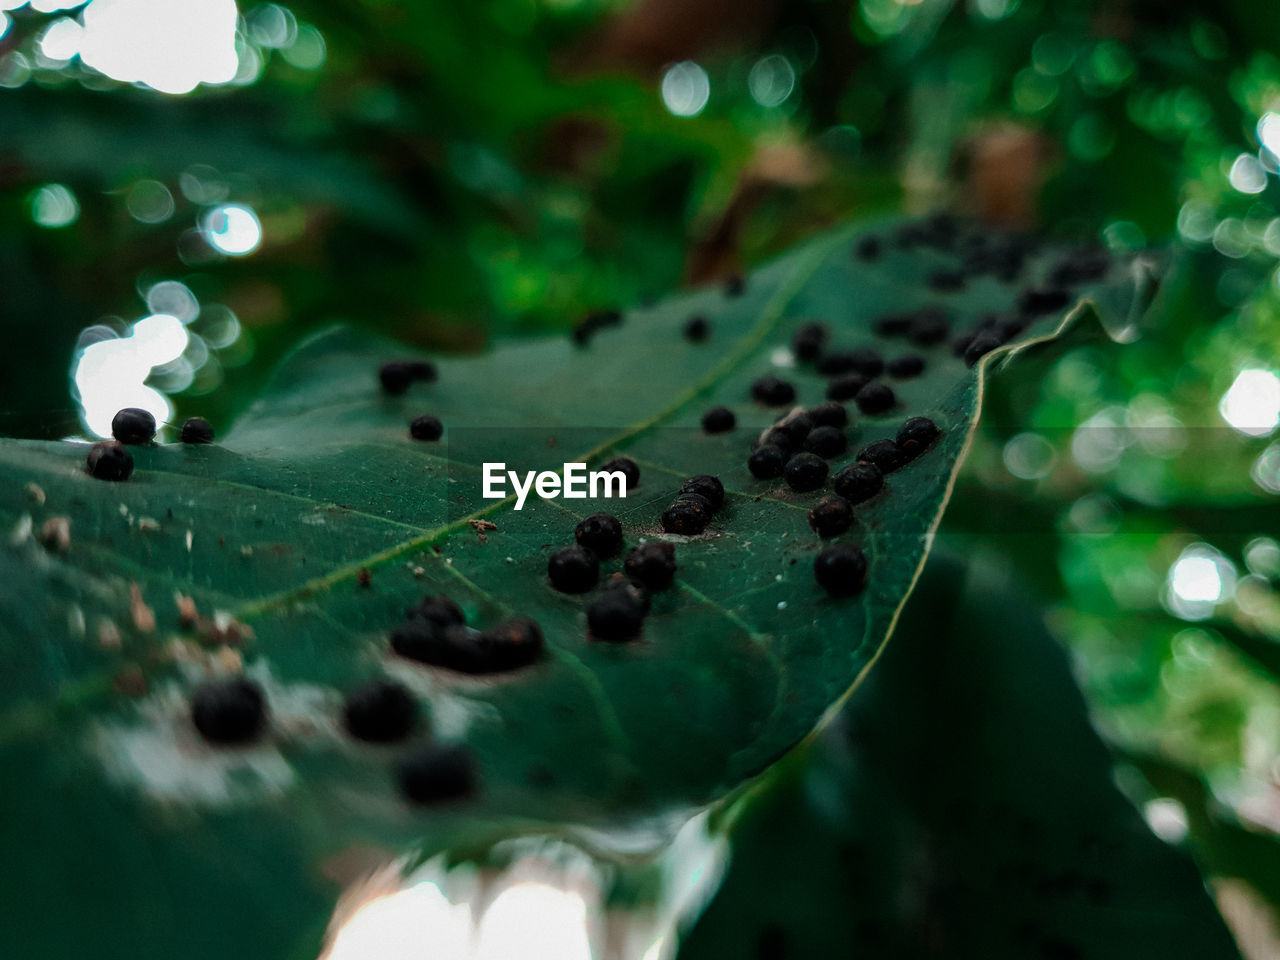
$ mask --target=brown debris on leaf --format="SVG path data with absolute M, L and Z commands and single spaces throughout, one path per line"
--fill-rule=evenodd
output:
M 41 543 L 48 549 L 63 552 L 69 549 L 71 541 L 70 528 L 70 518 L 65 516 L 55 516 L 47 519 L 42 526 L 38 538 Z
M 156 627 L 156 620 L 154 612 L 144 601 L 138 584 L 134 581 L 130 586 L 130 615 L 136 629 L 142 633 L 152 633 Z

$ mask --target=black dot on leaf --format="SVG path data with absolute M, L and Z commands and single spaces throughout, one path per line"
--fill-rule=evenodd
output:
M 613 555 L 620 549 L 622 542 L 622 527 L 620 521 L 612 515 L 600 513 L 587 517 L 578 523 L 575 529 L 575 539 L 580 546 L 590 549 L 600 557 L 608 557 Z
M 887 370 L 890 376 L 900 379 L 913 378 L 923 373 L 925 368 L 925 362 L 923 357 L 913 354 L 909 354 L 894 358 L 887 364 Z
M 835 492 L 852 504 L 862 503 L 879 493 L 884 487 L 884 476 L 878 467 L 871 462 L 849 464 L 834 475 L 832 485 Z
M 850 544 L 837 543 L 824 548 L 818 555 L 814 563 L 814 575 L 817 582 L 832 596 L 850 596 L 859 592 L 865 587 L 868 566 L 864 553 L 858 548 Z
M 984 356 L 1001 345 L 1001 339 L 995 332 L 983 331 L 973 336 L 964 349 L 963 357 L 966 365 L 973 366 Z
M 96 479 L 119 482 L 127 480 L 131 476 L 134 466 L 132 455 L 119 443 L 107 441 L 94 444 L 87 455 L 87 472 Z
M 477 666 L 472 672 L 485 672 L 511 670 L 531 664 L 540 656 L 544 646 L 544 637 L 538 622 L 526 616 L 515 616 L 504 620 L 480 634 L 476 644 L 480 654 Z
M 404 685 L 390 680 L 373 680 L 354 690 L 347 698 L 344 711 L 345 727 L 351 735 L 364 741 L 385 743 L 402 739 L 412 732 L 418 720 L 418 705 L 416 700 Z
M 824 324 L 817 322 L 808 322 L 799 327 L 794 334 L 791 341 L 792 350 L 797 359 L 804 361 L 814 360 L 820 353 L 828 338 L 828 329 Z
M 379 371 L 379 378 L 383 391 L 391 395 L 400 395 L 405 393 L 412 383 L 419 381 L 428 382 L 436 380 L 438 374 L 435 365 L 428 361 L 391 361 L 382 365 Z
M 426 805 L 460 799 L 472 794 L 476 788 L 476 772 L 470 754 L 465 748 L 454 745 L 433 745 L 411 755 L 400 763 L 397 772 L 400 789 L 407 799 L 416 804 Z
M 866 414 L 872 415 L 886 412 L 896 404 L 896 397 L 892 389 L 888 385 L 877 382 L 872 382 L 863 387 L 855 396 L 855 402 L 861 411 Z
M 941 431 L 935 423 L 927 417 L 914 417 L 907 420 L 899 430 L 896 439 L 897 444 L 907 458 L 913 459 L 922 453 L 941 435 Z
M 716 406 L 706 411 L 703 416 L 701 422 L 703 428 L 706 433 L 715 434 L 732 431 L 736 426 L 736 416 L 732 410 L 724 406 Z
M 882 473 L 889 473 L 904 465 L 909 459 L 894 439 L 887 438 L 872 442 L 858 451 L 856 459 L 860 462 L 872 464 Z
M 794 455 L 787 463 L 784 469 L 784 474 L 789 487 L 798 492 L 807 492 L 817 489 L 825 482 L 829 469 L 828 464 L 820 457 L 812 453 L 805 452 Z
M 832 426 L 821 426 L 813 429 L 806 438 L 805 443 L 806 450 L 824 459 L 830 459 L 843 453 L 847 446 L 847 439 L 842 429 Z
M 582 547 L 565 547 L 552 554 L 548 562 L 548 577 L 554 589 L 564 593 L 583 593 L 595 586 L 599 573 L 599 564 L 595 553 Z
M 622 582 L 609 585 L 588 605 L 587 614 L 588 625 L 592 636 L 599 640 L 617 642 L 633 639 L 639 634 L 650 606 L 648 598 L 643 588 L 631 583 Z
M 840 402 L 829 401 L 817 405 L 809 409 L 807 413 L 814 426 L 823 426 L 844 427 L 848 422 L 848 415 L 847 410 Z
M 627 577 L 651 590 L 661 590 L 670 586 L 676 572 L 675 548 L 673 544 L 659 541 L 640 544 L 628 552 L 624 562 L 624 570 Z
M 195 691 L 191 699 L 191 716 L 194 726 L 207 741 L 219 744 L 234 744 L 245 743 L 257 738 L 265 726 L 267 709 L 265 698 L 260 687 L 248 679 L 238 677 L 206 682 Z
M 861 390 L 867 385 L 868 381 L 866 377 L 856 372 L 849 372 L 836 377 L 829 382 L 826 393 L 827 400 L 836 402 L 854 399 Z
M 691 318 L 684 324 L 683 335 L 689 342 L 699 343 L 705 341 L 710 333 L 710 323 L 705 316 L 698 315 Z
M 782 435 L 786 437 L 786 443 L 792 448 L 798 448 L 803 442 L 813 427 L 813 421 L 807 414 L 801 411 L 795 411 L 784 416 L 776 422 L 774 429 L 770 431 L 770 436 Z
M 717 477 L 710 475 L 698 475 L 685 480 L 682 484 L 681 489 L 682 495 L 695 495 L 700 496 L 707 500 L 713 511 L 717 511 L 723 506 L 725 498 L 725 491 L 722 483 Z
M 188 419 L 182 424 L 180 432 L 180 441 L 185 444 L 208 444 L 214 441 L 214 432 L 212 427 L 206 419 L 199 417 L 193 417 Z
M 789 382 L 772 375 L 768 375 L 758 378 L 752 385 L 751 391 L 753 397 L 758 401 L 769 406 L 780 406 L 793 402 L 796 395 L 795 387 Z
M 139 408 L 123 408 L 116 413 L 112 421 L 112 435 L 119 442 L 132 445 L 144 444 L 152 440 L 156 432 L 157 426 L 155 418 L 149 411 Z
M 852 523 L 853 516 L 851 503 L 842 496 L 827 496 L 810 510 L 808 516 L 810 527 L 822 538 L 831 538 L 848 530 Z
M 629 457 L 615 457 L 599 467 L 601 471 L 610 472 L 620 472 L 624 474 L 626 482 L 625 492 L 628 494 L 640 484 L 641 474 L 637 463 Z
M 741 274 L 735 274 L 730 276 L 725 280 L 723 289 L 726 296 L 734 298 L 742 295 L 745 290 L 746 284 L 745 280 Z
M 714 514 L 714 506 L 705 498 L 695 494 L 682 494 L 662 512 L 660 520 L 663 530 L 670 533 L 692 536 L 703 532 Z
M 616 309 L 607 309 L 589 312 L 573 329 L 571 336 L 575 343 L 583 346 L 587 345 L 597 332 L 605 328 L 620 325 L 623 319 L 623 313 Z
M 874 236 L 867 236 L 859 239 L 855 246 L 855 255 L 860 259 L 866 261 L 871 261 L 879 258 L 881 254 L 882 248 L 880 240 Z
M 424 441 L 436 441 L 440 439 L 443 433 L 443 425 L 439 418 L 432 415 L 425 415 L 415 418 L 410 425 L 410 433 L 413 439 Z
M 782 475 L 788 457 L 781 447 L 771 444 L 765 444 L 753 451 L 748 458 L 747 465 L 752 475 L 759 479 L 771 479 Z

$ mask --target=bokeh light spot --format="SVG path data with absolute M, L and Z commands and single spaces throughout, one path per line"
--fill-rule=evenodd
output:
M 760 59 L 752 67 L 748 76 L 748 89 L 752 99 L 761 106 L 768 108 L 777 107 L 787 100 L 795 88 L 796 80 L 795 70 L 787 58 L 778 54 L 771 54 Z
M 1259 194 L 1265 189 L 1267 182 L 1267 174 L 1258 158 L 1251 154 L 1242 154 L 1236 158 L 1231 167 L 1228 178 L 1233 188 L 1242 193 L 1249 194 Z
M 126 197 L 126 207 L 133 218 L 143 223 L 154 224 L 163 222 L 169 219 L 176 210 L 173 196 L 164 184 L 155 180 L 145 179 L 137 182 L 131 187 Z
M 59 228 L 67 226 L 75 222 L 79 215 L 79 205 L 74 195 L 69 188 L 61 184 L 53 183 L 41 187 L 33 193 L 31 200 L 31 216 L 38 225 L 48 228 Z
M 664 104 L 671 113 L 677 116 L 688 117 L 696 116 L 705 108 L 709 100 L 710 84 L 708 73 L 694 61 L 683 61 L 668 68 L 661 81 L 661 94 Z
M 242 256 L 253 252 L 261 244 L 262 234 L 260 222 L 251 208 L 241 204 L 227 204 L 215 208 L 207 213 L 202 223 L 202 233 L 209 244 L 221 253 L 232 256 Z
M 188 324 L 195 320 L 200 311 L 200 305 L 196 297 L 186 285 L 178 281 L 163 281 L 153 285 L 147 292 L 146 297 L 147 309 L 154 314 L 164 314 L 177 317 L 184 324 Z
M 119 81 L 140 83 L 167 94 L 187 94 L 200 84 L 227 84 L 236 76 L 238 63 L 235 45 L 238 14 L 234 0 L 94 0 L 83 10 L 84 34 L 81 55 L 84 64 Z
M 1213 616 L 1216 605 L 1230 598 L 1235 588 L 1236 574 L 1234 566 L 1226 556 L 1209 544 L 1197 543 L 1185 548 L 1170 568 L 1163 600 L 1170 613 L 1184 620 L 1195 621 L 1205 620 Z
M 1250 368 L 1241 371 L 1220 401 L 1219 411 L 1224 420 L 1239 432 L 1251 436 L 1266 436 L 1273 432 L 1280 423 L 1280 378 L 1273 371 L 1257 368 Z

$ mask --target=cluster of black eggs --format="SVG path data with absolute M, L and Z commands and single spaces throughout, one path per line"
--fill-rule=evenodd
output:
M 676 570 L 674 546 L 663 542 L 646 542 L 631 548 L 624 557 L 621 572 L 610 577 L 588 605 L 586 612 L 590 635 L 596 640 L 623 642 L 637 637 L 650 610 L 650 593 L 670 587 Z M 550 585 L 560 593 L 585 594 L 596 588 L 600 580 L 600 563 L 619 554 L 623 545 L 623 533 L 620 521 L 614 516 L 602 513 L 583 518 L 575 528 L 575 545 L 556 550 L 548 559 L 547 574 Z M 606 469 L 617 469 L 625 463 L 629 490 L 639 482 L 638 467 L 626 457 L 605 464 Z
M 404 620 L 392 630 L 390 640 L 392 650 L 400 656 L 417 662 L 474 675 L 508 671 L 532 664 L 541 654 L 544 642 L 540 627 L 533 619 L 521 616 L 511 617 L 486 630 L 480 630 L 467 625 L 462 611 L 455 603 L 441 596 L 424 598 L 420 603 L 406 611 Z
M 407 392 L 414 382 L 434 382 L 438 376 L 437 368 L 432 362 L 421 360 L 400 360 L 384 363 L 379 369 L 379 380 L 384 393 L 395 396 L 402 395 Z
M 139 408 L 123 408 L 112 418 L 113 441 L 105 441 L 94 444 L 87 454 L 87 472 L 96 479 L 118 482 L 127 480 L 132 474 L 134 467 L 133 457 L 125 446 L 149 444 L 157 433 L 157 422 L 149 411 Z M 213 442 L 214 432 L 207 420 L 194 416 L 183 423 L 180 430 L 180 441 L 185 444 L 207 444 Z
M 208 680 L 194 690 L 189 703 L 191 724 L 206 741 L 217 747 L 243 747 L 259 741 L 267 731 L 271 717 L 267 697 L 260 684 L 241 676 Z M 351 737 L 370 744 L 391 744 L 406 740 L 424 725 L 417 698 L 401 683 L 383 678 L 369 680 L 348 693 L 343 704 L 341 724 Z M 404 796 L 416 803 L 433 803 L 465 797 L 475 789 L 476 777 L 470 754 L 461 746 L 430 743 L 399 759 L 396 776 Z
M 383 363 L 379 370 L 379 381 L 384 392 L 392 396 L 404 395 L 414 382 L 434 382 L 438 377 L 438 370 L 433 362 L 421 360 L 399 360 Z M 444 428 L 440 419 L 433 415 L 423 415 L 411 420 L 409 427 L 410 436 L 417 441 L 437 442 L 443 436 Z
M 665 532 L 689 536 L 702 533 L 719 510 L 723 507 L 725 499 L 724 487 L 718 478 L 710 475 L 698 475 L 684 481 L 676 498 L 661 514 L 660 523 Z

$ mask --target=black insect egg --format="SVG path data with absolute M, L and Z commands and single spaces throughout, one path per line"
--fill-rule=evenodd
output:
M 434 804 L 462 798 L 475 791 L 477 777 L 471 756 L 463 747 L 455 745 L 432 745 L 412 755 L 401 762 L 397 771 L 400 788 L 407 799 L 416 804 Z
M 418 705 L 416 699 L 402 684 L 387 680 L 373 680 L 358 688 L 349 695 L 345 703 L 344 718 L 346 729 L 356 738 L 371 742 L 391 742 L 402 739 L 412 731 L 418 720 Z
M 896 397 L 892 389 L 888 385 L 878 382 L 871 382 L 858 391 L 854 399 L 860 410 L 865 414 L 873 415 L 885 412 L 893 407 L 896 403 Z
M 816 405 L 808 410 L 807 414 L 814 426 L 823 426 L 844 427 L 848 422 L 848 414 L 846 408 L 838 402 L 830 401 Z
M 491 670 L 507 670 L 532 664 L 540 655 L 544 645 L 544 637 L 538 622 L 526 616 L 515 616 L 507 619 L 481 633 L 476 643 L 486 668 L 484 672 Z
M 121 444 L 114 442 L 101 442 L 93 445 L 87 456 L 87 472 L 96 479 L 119 482 L 127 480 L 132 474 L 134 466 L 132 455 Z
M 415 418 L 410 425 L 410 433 L 413 439 L 432 442 L 440 439 L 443 433 L 443 425 L 439 418 L 432 415 L 426 415 Z
M 600 557 L 608 557 L 613 555 L 620 549 L 622 542 L 622 527 L 620 521 L 612 515 L 600 513 L 588 517 L 579 522 L 575 529 L 575 539 L 579 545 L 589 549 Z
M 677 569 L 674 544 L 660 541 L 651 541 L 637 546 L 628 552 L 624 562 L 624 571 L 628 578 L 651 590 L 660 590 L 670 587 Z
M 725 491 L 722 483 L 717 477 L 710 475 L 697 475 L 684 481 L 681 488 L 682 495 L 695 495 L 700 496 L 707 500 L 713 511 L 717 511 L 723 506 L 725 498 Z
M 188 419 L 182 424 L 180 434 L 180 441 L 185 444 L 208 444 L 214 441 L 214 432 L 208 421 L 200 417 L 193 417 Z
M 553 553 L 548 562 L 548 577 L 553 588 L 564 593 L 583 593 L 595 586 L 599 575 L 599 564 L 596 554 L 591 550 L 581 547 L 565 547 Z
M 752 475 L 759 479 L 772 479 L 782 475 L 787 459 L 787 455 L 782 448 L 772 444 L 763 444 L 750 454 L 747 463 L 748 468 Z
M 736 425 L 736 416 L 732 410 L 724 406 L 717 406 L 705 411 L 701 421 L 704 431 L 709 434 L 725 433 L 733 430 Z
M 941 435 L 941 431 L 933 421 L 926 417 L 914 417 L 907 420 L 899 430 L 896 440 L 898 446 L 906 457 L 913 459 L 921 454 Z
M 817 358 L 828 338 L 828 330 L 824 324 L 817 322 L 810 322 L 804 324 L 797 329 L 791 340 L 792 351 L 798 360 L 807 361 Z
M 379 378 L 383 391 L 390 395 L 400 395 L 405 393 L 414 382 L 428 382 L 436 380 L 438 375 L 436 366 L 429 361 L 391 361 L 382 365 L 379 371 Z
M 706 340 L 710 332 L 710 323 L 705 316 L 698 315 L 691 318 L 686 322 L 683 329 L 684 337 L 691 342 L 699 343 Z
M 854 399 L 863 388 L 867 385 L 868 381 L 864 375 L 856 372 L 849 372 L 837 376 L 828 383 L 826 394 L 828 400 L 836 402 Z
M 236 744 L 251 741 L 260 734 L 266 723 L 266 700 L 259 686 L 246 678 L 238 677 L 206 682 L 197 689 L 191 699 L 191 716 L 194 726 L 207 741 L 220 744 Z
M 865 586 L 868 566 L 864 553 L 858 548 L 850 544 L 837 543 L 824 548 L 814 561 L 814 576 L 817 581 L 830 595 L 838 597 L 850 596 L 860 592 Z
M 859 462 L 844 467 L 834 475 L 832 485 L 837 494 L 852 504 L 862 503 L 879 493 L 884 488 L 884 476 L 875 464 L 868 462 Z
M 765 375 L 755 380 L 751 387 L 752 396 L 759 402 L 769 406 L 780 406 L 793 402 L 796 395 L 795 387 L 789 382 L 772 375 Z
M 822 538 L 834 537 L 848 530 L 852 523 L 853 517 L 852 506 L 849 501 L 841 496 L 830 496 L 825 498 L 809 510 L 808 518 L 811 528 Z
M 828 464 L 820 457 L 812 453 L 806 452 L 794 455 L 785 465 L 784 474 L 789 486 L 797 492 L 805 492 L 817 489 L 825 482 L 829 469 Z
M 714 508 L 706 498 L 695 494 L 682 494 L 663 511 L 660 521 L 663 530 L 669 533 L 693 536 L 703 532 L 714 514 Z
M 640 484 L 641 476 L 640 470 L 636 462 L 628 457 L 621 456 L 612 459 L 602 465 L 599 470 L 607 472 L 622 472 L 626 482 L 625 492 L 628 494 Z
M 842 429 L 832 426 L 820 426 L 813 429 L 806 438 L 805 443 L 806 450 L 824 459 L 830 459 L 843 453 L 847 446 L 847 440 Z
M 643 588 L 632 583 L 622 582 L 609 585 L 592 601 L 587 610 L 588 626 L 593 637 L 600 640 L 616 642 L 630 640 L 639 634 L 650 605 L 649 600 Z
M 141 408 L 123 408 L 116 413 L 112 421 L 112 436 L 121 443 L 135 445 L 147 443 L 153 439 L 157 428 L 156 420 L 150 412 Z
M 857 461 L 874 465 L 882 473 L 888 473 L 899 468 L 908 462 L 909 458 L 894 439 L 887 438 L 872 442 L 861 449 L 857 454 Z

